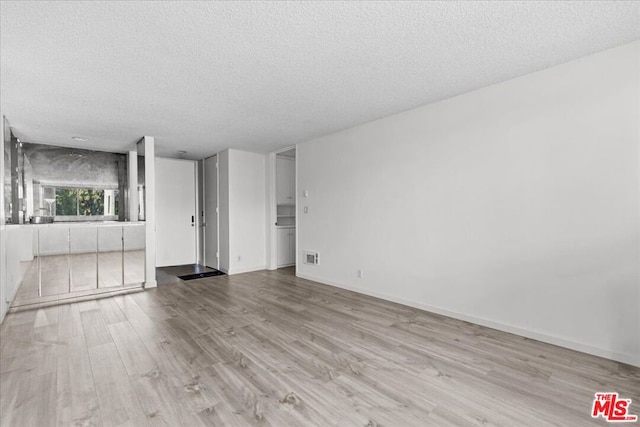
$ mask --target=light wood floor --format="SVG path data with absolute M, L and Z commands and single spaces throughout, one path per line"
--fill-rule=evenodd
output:
M 631 413 L 640 414 L 640 369 L 297 278 L 290 269 L 210 278 L 171 285 L 130 295 L 9 314 L 0 329 L 0 425 L 5 426 L 97 425 L 233 426 L 238 425 L 279 426 L 342 426 L 551 425 L 566 426 L 607 425 L 589 416 L 594 392 L 615 391 L 632 400 Z

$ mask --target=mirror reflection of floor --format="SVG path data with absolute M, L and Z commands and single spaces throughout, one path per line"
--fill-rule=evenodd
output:
M 132 250 L 123 252 L 109 252 L 54 255 L 34 257 L 32 261 L 21 262 L 22 282 L 18 289 L 12 307 L 37 302 L 39 298 L 44 298 L 74 294 L 81 294 L 85 295 L 106 290 L 111 290 L 130 285 L 140 284 L 144 282 L 144 250 Z M 41 274 L 41 285 L 38 279 L 38 262 L 40 262 Z M 41 286 L 41 294 L 38 293 Z

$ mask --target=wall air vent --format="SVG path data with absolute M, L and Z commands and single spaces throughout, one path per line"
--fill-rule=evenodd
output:
M 312 251 L 304 251 L 304 263 L 307 264 L 318 265 L 319 263 L 319 256 L 318 252 Z

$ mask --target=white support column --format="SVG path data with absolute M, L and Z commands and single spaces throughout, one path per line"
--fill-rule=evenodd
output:
M 156 274 L 156 233 L 155 220 L 156 216 L 155 209 L 155 157 L 154 138 L 146 135 L 138 144 L 138 148 L 139 152 L 143 153 L 145 158 L 145 247 L 145 288 L 157 287 Z
M 138 221 L 138 207 L 139 203 L 138 198 L 138 155 L 137 151 L 129 151 L 127 164 L 128 166 L 128 210 L 127 219 L 130 221 Z
M 277 220 L 276 201 L 276 153 L 268 153 L 266 160 L 266 217 L 267 221 L 266 228 L 267 233 L 266 246 L 266 266 L 267 270 L 275 270 L 277 267 L 277 228 L 275 224 Z

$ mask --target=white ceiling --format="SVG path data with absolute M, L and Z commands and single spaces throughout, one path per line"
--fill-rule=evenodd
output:
M 640 2 L 262 2 L 16 2 L 2 1 L 0 34 L 1 52 L 1 108 L 19 137 L 25 141 L 125 152 L 143 135 L 155 135 L 158 154 L 177 157 L 177 150 L 186 150 L 189 158 L 200 158 L 230 147 L 260 152 L 269 151 L 492 84 L 622 44 L 640 39 Z M 88 138 L 89 142 L 73 142 L 72 136 Z

